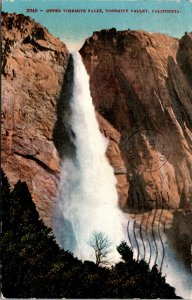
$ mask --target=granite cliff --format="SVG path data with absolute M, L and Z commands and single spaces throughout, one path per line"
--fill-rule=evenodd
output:
M 53 141 L 53 130 L 56 119 L 56 104 L 59 97 L 64 75 L 68 60 L 68 51 L 65 45 L 58 39 L 54 37 L 43 27 L 30 18 L 22 15 L 10 14 L 2 14 L 2 21 L 2 115 L 2 166 L 12 186 L 19 180 L 26 181 L 41 217 L 50 226 L 51 214 L 54 201 L 56 196 L 57 186 L 60 169 L 58 156 Z
M 129 210 L 137 213 L 155 206 L 156 199 L 159 207 L 165 206 L 169 220 L 173 220 L 171 209 L 180 209 L 186 212 L 190 211 L 192 196 L 192 101 L 191 80 L 192 66 L 191 56 L 192 46 L 192 34 L 186 33 L 180 40 L 163 34 L 140 31 L 118 31 L 111 29 L 93 33 L 91 37 L 86 40 L 80 52 L 89 75 L 91 92 L 101 130 L 109 140 L 107 156 L 116 173 L 119 196 L 119 204 L 125 212 Z M 2 80 L 3 88 L 2 119 L 2 166 L 12 186 L 19 179 L 26 181 L 41 217 L 47 224 L 51 225 L 52 210 L 57 192 L 60 170 L 60 159 L 66 151 L 70 152 L 73 148 L 62 125 L 69 114 L 65 99 L 70 90 L 71 72 L 69 72 L 72 63 L 66 46 L 58 39 L 52 36 L 46 29 L 26 16 L 13 14 L 2 14 Z M 136 204 L 140 198 L 142 205 Z
M 145 199 L 154 200 L 156 197 L 160 206 L 162 201 L 169 202 L 169 207 L 186 209 L 191 205 L 192 197 L 192 117 L 192 101 L 191 80 L 192 66 L 191 62 L 192 40 L 192 34 L 186 33 L 181 40 L 158 33 L 152 33 L 141 31 L 118 31 L 111 29 L 93 33 L 91 37 L 86 40 L 80 51 L 90 77 L 90 84 L 92 96 L 96 109 L 109 125 L 112 132 L 116 134 L 117 139 L 106 133 L 110 140 L 108 151 L 108 156 L 117 176 L 120 198 L 120 204 L 124 209 L 128 206 L 134 206 L 134 196 L 136 192 L 146 202 L 145 207 L 149 204 Z

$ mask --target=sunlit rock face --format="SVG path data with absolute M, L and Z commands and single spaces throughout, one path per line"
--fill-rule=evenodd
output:
M 186 34 L 181 40 L 158 33 L 151 33 L 143 31 L 118 31 L 111 29 L 93 33 L 91 37 L 86 40 L 80 52 L 90 77 L 90 85 L 93 101 L 99 114 L 101 128 L 110 139 L 107 155 L 116 173 L 121 207 L 126 208 L 134 205 L 134 194 L 137 190 L 141 199 L 144 192 L 144 204 L 150 206 L 146 199 L 153 200 L 157 197 L 158 205 L 161 206 L 161 198 L 173 208 L 188 208 L 192 199 L 192 187 L 191 183 L 192 175 L 192 101 L 191 79 L 192 67 L 191 61 L 192 41 L 192 34 Z
M 27 182 L 34 201 L 40 214 L 40 216 L 49 226 L 51 221 L 52 208 L 57 190 L 57 183 L 60 170 L 59 161 L 56 149 L 53 142 L 53 130 L 56 120 L 56 108 L 57 100 L 60 96 L 63 79 L 68 60 L 68 52 L 64 44 L 49 33 L 46 28 L 35 22 L 30 18 L 22 15 L 10 14 L 2 14 L 2 84 L 3 88 L 2 93 L 2 166 L 11 184 L 15 184 L 19 179 Z

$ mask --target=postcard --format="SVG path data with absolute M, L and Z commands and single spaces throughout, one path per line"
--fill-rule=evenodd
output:
M 2 65 L 1 144 L 1 172 L 2 216 L 1 249 L 2 298 L 58 298 L 153 299 L 192 299 L 192 4 L 192 0 L 164 0 L 160 1 L 130 0 L 95 0 L 91 1 L 61 0 L 3 0 L 1 17 L 2 41 L 1 61 Z

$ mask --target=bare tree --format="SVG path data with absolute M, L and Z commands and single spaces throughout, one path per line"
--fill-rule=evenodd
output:
M 111 249 L 112 243 L 106 234 L 102 232 L 98 232 L 94 231 L 92 234 L 90 239 L 88 243 L 94 250 L 95 251 L 96 265 L 98 265 L 98 266 L 102 264 L 105 265 L 109 264 L 110 260 L 111 259 L 107 259 L 107 255 L 112 252 L 112 247 Z

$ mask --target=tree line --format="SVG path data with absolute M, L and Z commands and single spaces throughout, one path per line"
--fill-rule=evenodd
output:
M 43 221 L 39 219 L 39 215 L 37 211 L 26 183 L 19 181 L 11 192 L 8 181 L 3 171 L 1 171 L 2 224 L 2 231 L 0 240 L 2 269 L 2 293 L 4 297 L 9 298 L 150 298 L 156 298 L 169 299 L 178 298 L 175 293 L 175 289 L 166 283 L 165 279 L 154 265 L 150 270 L 149 264 L 142 260 L 138 261 L 134 260 L 132 251 L 124 241 L 117 247 L 117 251 L 120 253 L 122 260 L 109 268 L 100 264 L 101 257 L 97 256 L 98 260 L 96 262 L 86 261 L 83 262 L 75 257 L 72 253 L 59 247 L 55 240 L 52 230 L 44 225 Z M 90 243 L 94 249 L 94 240 L 90 240 Z M 110 248 L 105 249 L 104 258 Z

